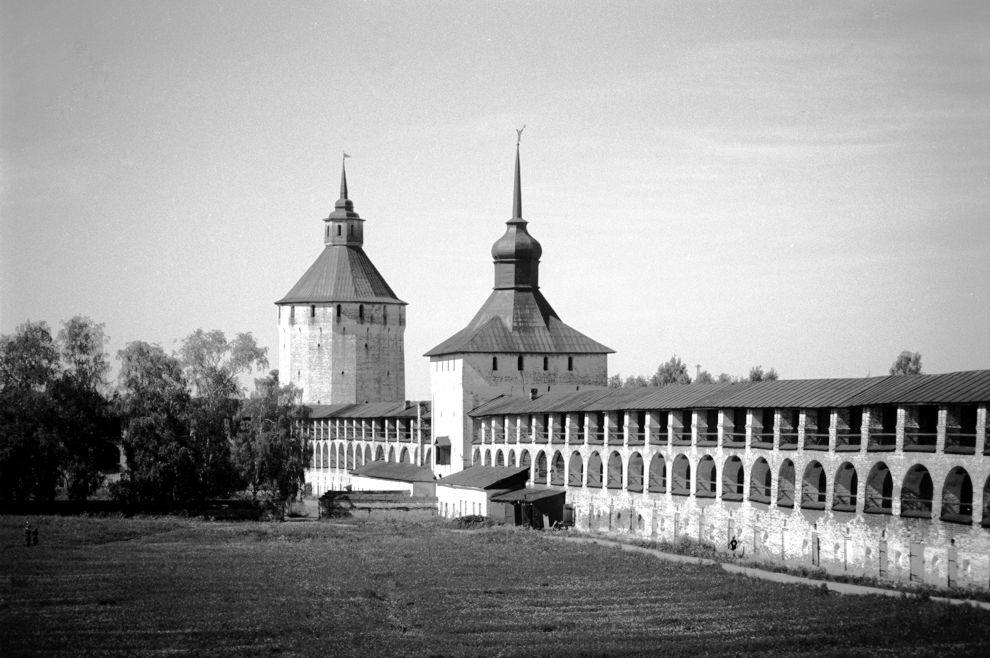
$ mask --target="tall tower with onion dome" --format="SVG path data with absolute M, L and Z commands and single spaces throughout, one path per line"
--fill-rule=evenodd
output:
M 501 394 L 525 395 L 563 388 L 578 390 L 583 386 L 604 386 L 607 382 L 607 355 L 614 351 L 584 335 L 563 322 L 540 291 L 538 270 L 543 247 L 529 233 L 522 212 L 519 144 L 517 140 L 512 216 L 506 223 L 506 231 L 493 245 L 491 252 L 494 263 L 494 284 L 492 292 L 467 326 L 426 353 L 430 360 L 433 407 L 434 472 L 441 477 L 470 465 L 471 421 L 467 413 L 481 403 Z
M 397 297 L 363 250 L 363 229 L 365 220 L 359 216 L 349 198 L 345 168 L 342 163 L 340 196 L 329 216 L 324 219 L 324 250 L 285 296 L 277 301 L 280 378 L 283 383 L 291 383 L 302 389 L 304 404 L 325 404 L 404 401 L 404 351 L 405 303 Z

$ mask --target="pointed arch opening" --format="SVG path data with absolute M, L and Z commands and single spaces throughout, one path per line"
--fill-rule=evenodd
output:
M 672 466 L 671 487 L 671 494 L 681 496 L 689 496 L 691 492 L 690 490 L 691 478 L 691 467 L 690 462 L 685 455 L 679 454 L 675 459 Z
M 893 490 L 893 479 L 887 464 L 878 461 L 871 469 L 867 477 L 864 505 L 864 512 L 872 514 L 892 514 Z
M 839 466 L 835 476 L 832 505 L 832 509 L 836 511 L 843 511 L 852 512 L 856 511 L 857 501 L 858 479 L 855 467 L 849 462 L 845 462 Z
M 745 473 L 742 461 L 738 456 L 730 456 L 724 463 L 722 475 L 722 499 L 728 501 L 741 501 L 744 496 L 744 485 Z
M 933 502 L 933 482 L 929 472 L 924 466 L 917 464 L 910 468 L 905 476 L 901 490 L 901 517 L 931 518 Z
M 503 451 L 501 449 L 497 449 L 495 456 L 495 465 L 500 467 L 505 466 L 505 460 Z
M 628 476 L 627 490 L 631 492 L 642 492 L 644 487 L 644 462 L 642 457 L 639 452 L 635 452 L 629 457 L 628 470 Z
M 591 454 L 588 462 L 587 485 L 590 488 L 602 488 L 603 468 L 601 457 L 597 451 L 596 451 Z
M 622 459 L 617 451 L 613 451 L 610 455 L 608 461 L 607 478 L 606 485 L 608 489 L 622 489 L 623 469 Z
M 531 458 L 530 454 L 527 450 L 523 450 L 520 452 L 519 465 L 520 468 L 530 468 L 531 464 Z
M 514 449 L 509 449 L 507 456 L 507 466 L 512 467 L 516 467 L 516 455 Z
M 695 495 L 700 498 L 711 498 L 715 497 L 716 489 L 716 466 L 713 458 L 710 455 L 706 455 L 699 460 L 697 468 Z
M 537 454 L 535 463 L 534 484 L 547 484 L 548 467 L 546 454 L 540 450 Z
M 581 487 L 583 484 L 583 460 L 579 451 L 574 451 L 569 459 L 568 472 L 568 486 L 577 487 Z
M 375 452 L 375 461 L 385 461 L 385 451 L 383 446 L 377 446 Z
M 785 459 L 781 464 L 778 475 L 778 490 L 777 503 L 778 507 L 784 507 L 793 508 L 795 503 L 795 480 L 796 476 L 794 463 L 789 459 Z
M 961 467 L 954 467 L 947 475 L 943 486 L 940 518 L 944 521 L 963 524 L 971 524 L 973 519 L 973 490 L 972 481 L 966 470 Z
M 665 493 L 667 488 L 667 484 L 665 460 L 662 454 L 656 453 L 651 460 L 649 470 L 649 479 L 648 490 L 652 493 Z
M 825 510 L 826 496 L 827 480 L 824 469 L 818 461 L 812 460 L 806 467 L 802 479 L 801 507 L 804 509 L 819 510 Z
M 352 470 L 354 467 L 354 455 L 353 444 L 349 444 L 347 448 L 346 459 L 346 466 L 347 470 Z
M 481 450 L 476 448 L 473 453 L 472 458 L 472 465 L 479 465 L 482 463 Z
M 563 455 L 559 451 L 555 451 L 550 464 L 550 484 L 556 486 L 564 486 L 565 466 Z
M 490 450 L 485 450 L 484 453 L 484 466 L 491 466 L 492 464 L 492 455 Z
M 401 451 L 399 459 L 400 463 L 407 464 L 411 463 L 410 455 L 408 449 L 404 446 Z
M 770 467 L 766 459 L 760 457 L 755 460 L 751 469 L 750 479 L 749 500 L 757 503 L 769 504 L 771 499 L 772 483 L 772 475 Z
M 387 457 L 388 462 L 394 463 L 396 460 L 396 453 L 394 445 L 393 447 L 388 448 L 388 459 Z

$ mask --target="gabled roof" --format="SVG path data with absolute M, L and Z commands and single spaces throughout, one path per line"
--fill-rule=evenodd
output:
M 374 461 L 351 471 L 353 475 L 386 480 L 410 482 L 433 482 L 436 478 L 428 467 L 410 464 L 381 461 Z
M 438 485 L 454 486 L 480 489 L 507 488 L 506 484 L 510 484 L 514 480 L 521 480 L 523 485 L 528 477 L 529 467 L 474 466 L 437 480 Z
M 427 352 L 425 356 L 436 356 L 459 353 L 542 353 L 565 354 L 606 354 L 615 352 L 581 333 L 562 322 L 539 290 L 495 289 L 467 327 Z
M 301 304 L 346 302 L 389 303 L 406 304 L 399 300 L 361 247 L 352 245 L 327 245 L 319 256 L 285 297 L 275 304 Z

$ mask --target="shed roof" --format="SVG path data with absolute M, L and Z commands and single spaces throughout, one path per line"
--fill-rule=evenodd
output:
M 848 400 L 847 404 L 855 406 L 877 404 L 909 404 L 938 403 L 953 404 L 983 402 L 990 401 L 990 370 L 980 370 L 928 375 L 903 375 L 878 378 L 874 385 L 860 392 Z
M 438 485 L 485 489 L 498 488 L 501 484 L 504 489 L 505 483 L 510 480 L 519 478 L 524 475 L 528 477 L 529 467 L 473 466 L 437 480 Z
M 310 419 L 345 418 L 350 419 L 375 418 L 417 418 L 417 404 L 422 405 L 421 417 L 425 419 L 430 417 L 430 402 L 414 402 L 407 408 L 405 402 L 344 403 L 329 405 L 308 405 L 311 411 Z
M 466 327 L 427 352 L 426 357 L 460 353 L 505 353 L 608 354 L 614 351 L 563 323 L 539 290 L 495 289 L 490 295 L 476 315 Z
M 315 261 L 294 286 L 277 304 L 300 304 L 350 302 L 405 304 L 395 294 L 360 246 L 352 245 L 327 245 Z
M 566 491 L 559 489 L 554 489 L 542 487 L 532 488 L 518 489 L 494 496 L 490 500 L 493 502 L 529 502 L 559 496 L 566 496 Z
M 527 397 L 498 397 L 482 404 L 470 412 L 473 417 L 486 416 L 593 411 L 729 408 L 824 408 L 890 404 L 953 404 L 990 402 L 990 369 L 932 375 L 892 376 L 865 378 L 781 380 L 734 384 L 674 385 L 628 389 L 612 389 L 566 393 L 552 393 L 532 400 Z
M 433 482 L 435 477 L 432 471 L 427 467 L 410 464 L 381 461 L 375 461 L 353 470 L 351 474 L 366 477 L 393 481 L 416 482 Z

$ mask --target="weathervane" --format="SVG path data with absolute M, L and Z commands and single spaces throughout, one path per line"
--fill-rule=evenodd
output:
M 526 126 L 525 125 L 520 129 L 516 129 L 517 135 L 517 147 L 519 146 L 521 139 L 521 135 Z
M 342 154 L 342 162 L 348 158 L 352 157 L 344 151 Z

